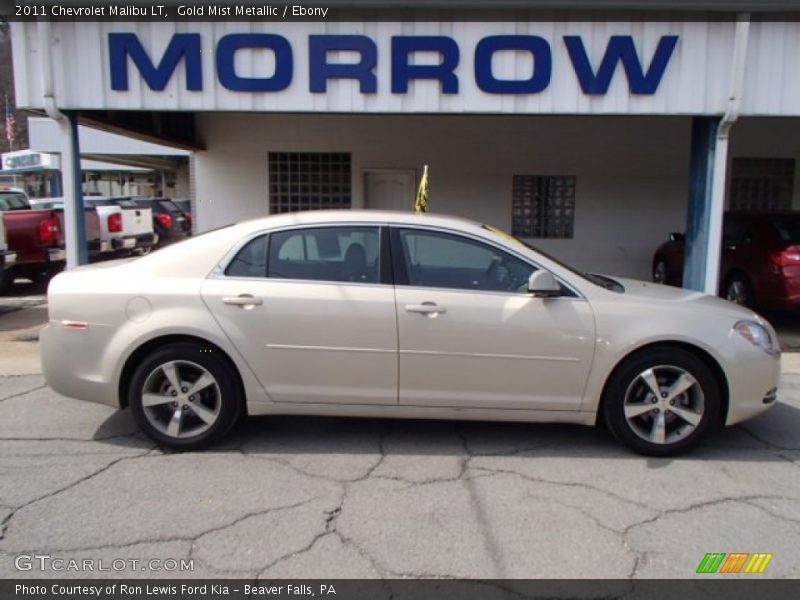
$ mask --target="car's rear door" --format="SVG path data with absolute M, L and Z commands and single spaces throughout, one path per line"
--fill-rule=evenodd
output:
M 392 252 L 394 257 L 399 338 L 399 404 L 416 406 L 505 409 L 579 410 L 593 357 L 595 341 L 593 312 L 585 299 L 565 288 L 563 296 L 558 298 L 537 298 L 527 293 L 527 281 L 535 266 L 489 243 L 456 233 L 420 228 L 392 228 Z
M 393 405 L 397 403 L 397 327 L 394 292 L 389 268 L 381 248 L 388 234 L 378 225 L 349 225 L 302 227 L 262 234 L 245 243 L 225 270 L 209 278 L 202 287 L 203 298 L 212 313 L 258 377 L 272 399 L 279 402 Z

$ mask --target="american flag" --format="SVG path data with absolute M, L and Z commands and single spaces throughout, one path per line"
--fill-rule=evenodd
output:
M 5 124 L 5 131 L 6 137 L 9 143 L 12 144 L 16 141 L 16 132 L 15 127 L 16 125 L 14 112 L 7 98 L 6 99 Z

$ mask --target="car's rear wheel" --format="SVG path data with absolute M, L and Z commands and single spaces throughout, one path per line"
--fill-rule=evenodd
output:
M 752 307 L 754 304 L 754 295 L 752 290 L 752 286 L 747 278 L 740 274 L 733 274 L 726 282 L 724 297 L 730 301 L 745 307 Z
M 241 413 L 242 400 L 236 376 L 224 358 L 214 351 L 195 343 L 181 342 L 161 347 L 145 358 L 136 368 L 131 378 L 128 393 L 128 401 L 138 424 L 147 435 L 161 445 L 180 450 L 191 450 L 201 448 L 224 436 L 237 421 Z
M 654 262 L 653 273 L 653 282 L 661 284 L 666 284 L 667 280 L 667 266 L 665 261 L 663 258 L 659 258 Z
M 694 446 L 720 423 L 721 398 L 720 387 L 714 374 L 706 363 L 694 354 L 683 349 L 666 347 L 647 350 L 631 357 L 616 369 L 608 383 L 603 403 L 603 415 L 608 428 L 619 441 L 639 453 L 654 456 L 670 456 L 682 453 Z

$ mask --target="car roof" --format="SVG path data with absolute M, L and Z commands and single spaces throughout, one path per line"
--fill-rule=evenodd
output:
M 334 225 L 338 223 L 375 223 L 421 225 L 462 228 L 466 227 L 481 228 L 481 223 L 461 217 L 433 213 L 417 214 L 411 211 L 393 211 L 354 209 L 339 209 L 337 210 L 315 210 L 295 212 L 272 215 L 238 223 L 236 227 L 250 231 L 255 231 L 297 225 Z

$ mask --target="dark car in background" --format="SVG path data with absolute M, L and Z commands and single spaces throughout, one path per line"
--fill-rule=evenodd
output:
M 800 212 L 731 212 L 724 215 L 723 242 L 720 271 L 720 295 L 738 304 L 770 310 L 788 310 L 800 308 Z M 684 235 L 675 233 L 656 250 L 653 260 L 653 280 L 659 283 L 678 286 L 682 284 L 684 257 Z
M 172 200 L 164 198 L 136 197 L 131 200 L 141 208 L 151 208 L 153 218 L 153 228 L 159 239 L 159 245 L 164 245 L 184 239 L 191 235 L 191 220 Z

